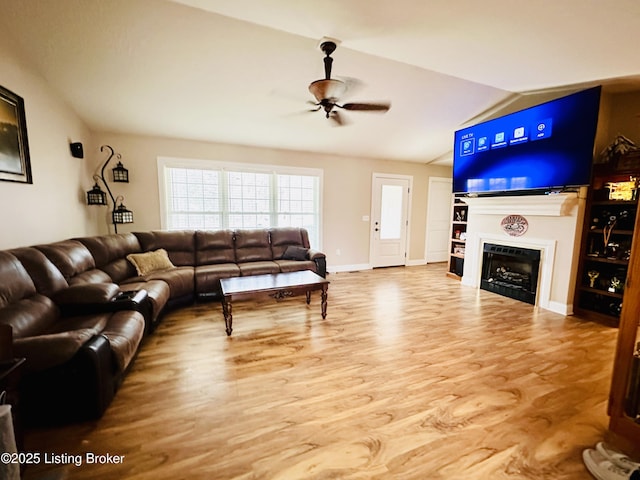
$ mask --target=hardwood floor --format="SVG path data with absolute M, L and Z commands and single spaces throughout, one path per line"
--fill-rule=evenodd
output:
M 446 277 L 443 265 L 437 265 L 330 274 L 328 316 L 322 321 L 318 293 L 307 306 L 303 296 L 277 301 L 269 297 L 234 304 L 234 336 L 226 337 L 220 304 L 199 304 L 169 313 L 157 331 L 147 339 L 133 367 L 102 420 L 55 429 L 27 431 L 26 450 L 82 456 L 82 465 L 43 465 L 27 468 L 24 478 L 113 479 L 431 479 L 591 479 L 582 463 L 581 452 L 603 438 L 607 423 L 606 408 L 617 329 L 571 317 L 565 317 L 487 292 L 474 290 Z M 123 456 L 121 464 L 86 464 L 85 452 Z

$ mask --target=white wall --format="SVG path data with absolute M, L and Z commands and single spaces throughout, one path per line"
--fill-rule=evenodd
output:
M 157 158 L 162 156 L 275 165 L 289 165 L 305 167 L 321 168 L 324 172 L 322 248 L 327 255 L 330 268 L 367 265 L 369 261 L 369 223 L 362 220 L 363 215 L 370 215 L 372 172 L 414 175 L 414 184 L 409 260 L 418 263 L 424 261 L 426 220 L 426 210 L 429 176 L 447 177 L 452 173 L 450 167 L 324 155 L 311 153 L 151 137 L 102 133 L 95 135 L 96 145 L 109 144 L 122 155 L 122 162 L 129 171 L 130 184 L 111 184 L 114 194 L 124 195 L 126 207 L 134 212 L 134 224 L 118 226 L 119 232 L 161 229 L 157 177 Z M 88 162 L 97 170 L 107 156 L 96 148 L 88 153 Z M 107 232 L 107 222 L 102 216 L 97 227 L 103 232 Z M 92 207 L 102 210 L 103 214 L 107 212 L 106 207 Z M 441 206 L 449 212 L 449 204 Z
M 31 69 L 12 40 L 0 30 L 0 85 L 24 98 L 28 141 L 34 184 L 26 184 L 0 181 L 0 249 L 50 242 L 70 237 L 94 233 L 96 224 L 93 212 L 89 211 L 84 204 L 84 192 L 89 189 L 86 161 L 71 157 L 69 143 L 75 141 L 86 143 L 90 141 L 90 132 L 84 124 L 39 75 Z

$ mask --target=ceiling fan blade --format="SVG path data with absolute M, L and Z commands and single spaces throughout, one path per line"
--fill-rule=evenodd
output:
M 342 105 L 334 105 L 345 110 L 360 111 L 376 111 L 385 112 L 389 110 L 391 104 L 387 103 L 376 104 L 370 103 L 346 103 Z

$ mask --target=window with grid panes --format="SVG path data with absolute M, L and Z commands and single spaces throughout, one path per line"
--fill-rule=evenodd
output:
M 174 230 L 182 229 L 263 228 L 279 226 L 304 227 L 308 232 L 311 245 L 320 249 L 320 204 L 321 170 L 303 169 L 272 167 L 267 171 L 258 171 L 254 168 L 241 169 L 236 165 L 216 168 L 216 162 L 201 162 L 159 159 L 160 186 L 163 205 L 163 228 Z
M 169 230 L 194 229 L 210 230 L 223 228 L 222 213 L 220 198 L 220 172 L 213 170 L 205 170 L 186 168 L 171 168 L 166 171 L 167 198 L 169 202 L 166 221 Z

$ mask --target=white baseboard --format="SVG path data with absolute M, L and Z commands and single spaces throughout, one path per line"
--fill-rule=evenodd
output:
M 420 259 L 414 260 L 409 260 L 406 262 L 406 266 L 417 266 L 426 265 L 427 263 L 426 259 L 424 258 Z
M 327 265 L 327 271 L 337 273 L 341 272 L 356 271 L 369 270 L 374 268 L 369 264 L 353 264 L 351 265 Z M 405 266 L 422 266 L 427 264 L 426 259 L 422 258 L 424 259 L 408 260 Z
M 564 304 L 560 302 L 556 302 L 550 301 L 547 309 L 556 313 L 564 315 L 573 315 L 573 304 Z
M 373 268 L 370 264 L 355 264 L 353 265 L 328 265 L 326 270 L 330 273 L 334 273 L 345 272 L 355 271 L 368 270 Z

